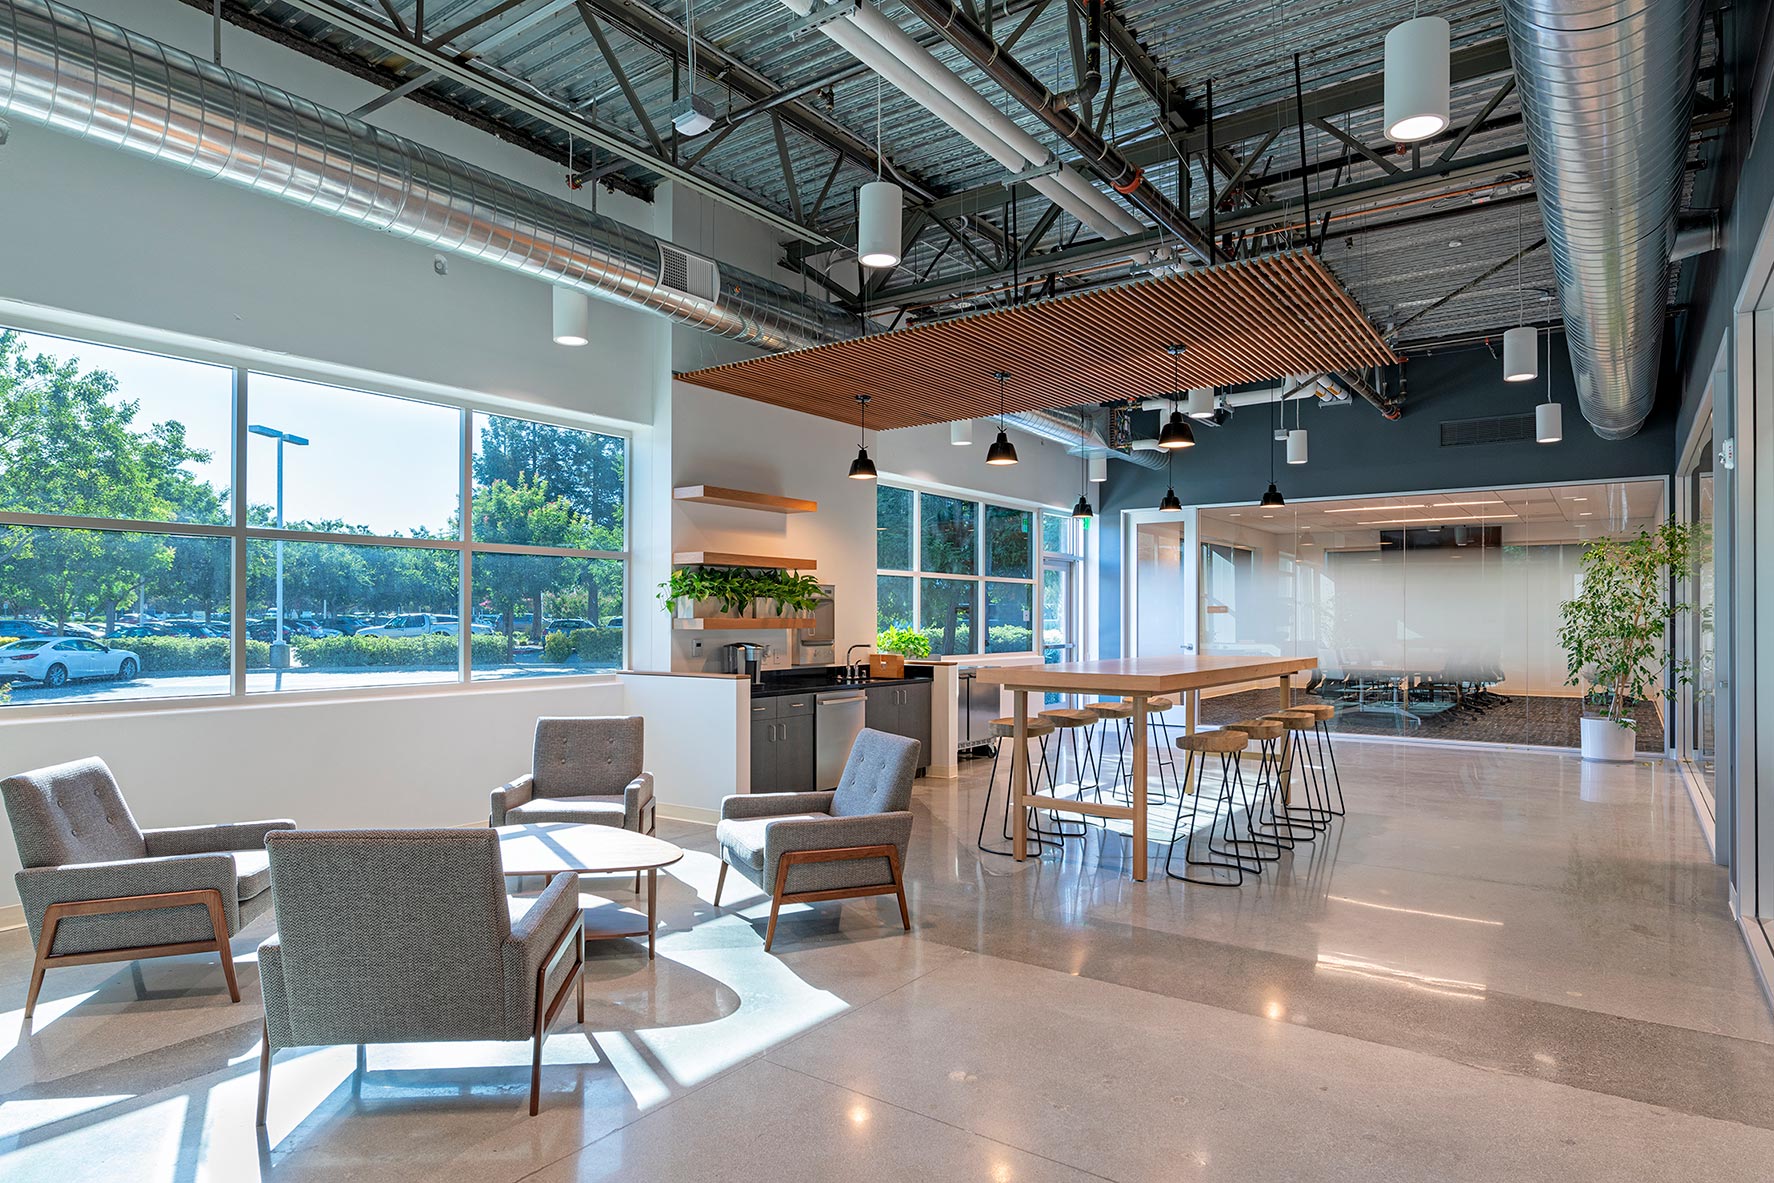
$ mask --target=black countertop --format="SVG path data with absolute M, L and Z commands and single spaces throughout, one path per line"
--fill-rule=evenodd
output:
M 932 676 L 917 677 L 844 679 L 841 670 L 822 675 L 808 674 L 766 681 L 751 688 L 751 697 L 758 698 L 849 689 L 865 689 L 877 686 L 893 686 L 919 682 L 928 683 L 932 681 Z

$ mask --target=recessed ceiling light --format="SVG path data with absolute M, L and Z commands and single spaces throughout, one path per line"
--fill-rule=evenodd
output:
M 1463 246 L 1463 240 L 1456 238 L 1454 239 L 1450 239 L 1447 244 L 1449 248 L 1458 248 Z
M 1581 511 L 1578 516 L 1593 516 L 1592 511 Z
M 1588 499 L 1585 497 L 1572 497 L 1570 500 L 1574 502 L 1586 502 Z

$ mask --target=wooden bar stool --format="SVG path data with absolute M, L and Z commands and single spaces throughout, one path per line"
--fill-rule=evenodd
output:
M 1088 709 L 1058 708 L 1040 712 L 1038 717 L 1051 722 L 1058 731 L 1052 744 L 1053 764 L 1049 782 L 1057 793 L 1063 749 L 1068 737 L 1081 800 L 1085 785 L 1086 770 L 1090 773 L 1089 787 L 1095 792 L 1097 801 L 1101 801 L 1100 772 L 1095 762 L 1090 739 L 1098 716 Z M 1086 738 L 1081 753 L 1077 735 L 1081 728 Z
M 1328 724 L 1335 714 L 1335 706 L 1329 703 L 1307 703 L 1296 705 L 1293 709 L 1303 710 L 1312 713 L 1315 719 L 1314 740 L 1319 752 L 1319 766 L 1321 777 L 1325 768 L 1329 768 L 1329 781 L 1326 787 L 1326 805 L 1330 807 L 1329 790 L 1334 787 L 1336 804 L 1330 810 L 1337 816 L 1344 816 L 1346 810 Z
M 993 719 L 989 725 L 989 733 L 993 740 L 993 761 L 978 836 L 978 847 L 982 852 L 1008 856 L 1014 854 L 1013 850 L 992 848 L 985 844 L 984 835 L 995 788 L 1000 754 L 1006 743 L 1014 743 L 1015 719 L 1011 717 Z M 1027 721 L 1027 736 L 1040 742 L 1040 757 L 1030 768 L 1029 791 L 1040 792 L 1046 765 L 1047 738 L 1057 730 L 1051 721 L 1033 717 Z M 1060 838 L 1068 836 L 1081 837 L 1083 833 L 1069 835 L 1059 830 L 1043 831 L 1036 821 L 1036 810 L 1029 808 L 1023 821 L 1033 836 L 1037 853 L 1047 846 L 1058 846 Z M 1015 840 L 1011 829 L 1012 803 L 1012 782 L 1007 768 L 1002 825 L 1002 838 L 1007 842 Z
M 1185 810 L 1179 802 L 1170 847 L 1166 854 L 1165 870 L 1168 877 L 1190 883 L 1218 886 L 1241 886 L 1247 869 L 1254 873 L 1261 869 L 1244 858 L 1214 848 L 1214 835 L 1224 804 L 1228 828 L 1231 820 L 1231 793 L 1236 771 L 1235 765 L 1248 741 L 1244 732 L 1231 730 L 1217 730 L 1179 736 L 1175 741 L 1177 748 L 1195 755 L 1195 785 L 1187 812 L 1191 823 L 1188 836 L 1184 841 L 1185 868 L 1180 874 L 1172 867 Z M 1213 752 L 1221 755 L 1222 777 L 1209 822 L 1206 846 L 1208 857 L 1198 860 L 1193 857 L 1193 841 L 1204 788 L 1205 757 Z M 1231 871 L 1236 878 L 1215 877 L 1215 870 Z M 1206 874 L 1191 874 L 1188 868 L 1203 868 Z
M 1258 719 L 1228 724 L 1221 729 L 1243 732 L 1250 742 L 1258 744 L 1260 756 L 1255 786 L 1247 801 L 1247 841 L 1263 861 L 1275 861 L 1283 850 L 1291 850 L 1299 833 L 1284 819 L 1285 804 L 1282 800 L 1277 771 L 1279 767 L 1278 747 L 1285 728 L 1274 720 Z M 1303 833 L 1308 841 L 1317 832 L 1306 828 Z
M 1301 737 L 1315 730 L 1317 722 L 1314 712 L 1302 709 L 1269 713 L 1264 718 L 1279 722 L 1289 735 L 1283 742 L 1293 747 L 1291 762 L 1283 756 L 1284 763 L 1300 773 L 1305 805 L 1288 804 L 1285 815 L 1290 822 L 1302 822 L 1318 831 L 1326 830 L 1333 815 L 1324 803 L 1326 799 L 1318 792 L 1320 781 Z M 1284 784 L 1284 797 L 1288 796 L 1289 784 Z

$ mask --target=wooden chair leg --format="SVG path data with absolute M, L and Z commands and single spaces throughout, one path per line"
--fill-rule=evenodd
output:
M 261 1128 L 266 1126 L 272 1059 L 272 1051 L 269 1041 L 268 1022 L 263 1022 L 262 1027 L 262 1044 L 260 1057 L 256 1125 Z
M 891 869 L 904 929 L 909 932 L 910 928 L 909 913 L 905 891 L 904 880 L 899 858 L 896 850 L 888 857 Z
M 54 904 L 46 910 L 42 925 L 42 930 L 35 956 L 23 1017 L 28 1022 L 32 1017 L 34 1009 L 44 978 L 60 918 L 60 913 Z
M 210 892 L 206 901 L 215 937 L 216 950 L 219 955 L 231 1001 L 237 1003 L 241 1000 L 231 952 L 230 939 L 226 922 L 225 910 L 219 892 Z
M 771 894 L 771 907 L 764 946 L 766 952 L 770 951 L 775 933 L 781 901 L 785 891 L 787 878 L 793 859 L 785 856 L 779 859 L 774 888 Z
M 529 1104 L 529 1116 L 536 1116 L 539 1112 L 540 1074 L 543 1042 L 545 1034 L 545 1022 L 540 1012 L 537 1018 L 533 1041 L 533 1052 Z
M 716 889 L 714 894 L 713 903 L 715 907 L 719 907 L 728 867 L 724 854 L 721 859 Z

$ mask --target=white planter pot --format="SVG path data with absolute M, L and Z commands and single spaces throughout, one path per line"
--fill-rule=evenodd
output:
M 1608 718 L 1585 715 L 1580 720 L 1582 758 L 1587 761 L 1608 762 L 1630 762 L 1636 757 L 1636 726 L 1629 722 L 1625 727 Z
M 677 597 L 674 603 L 674 616 L 679 619 L 693 619 L 697 614 L 698 601 L 690 597 Z

